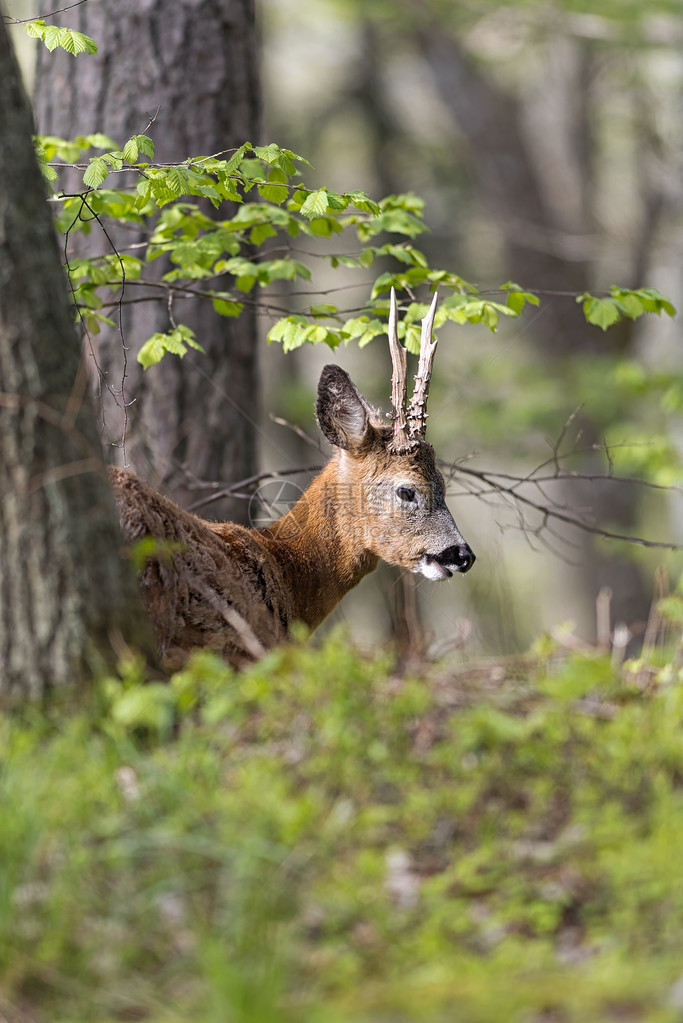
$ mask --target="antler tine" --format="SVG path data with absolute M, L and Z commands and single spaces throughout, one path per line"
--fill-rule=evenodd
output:
M 438 298 L 438 294 L 435 292 L 430 308 L 422 321 L 419 362 L 415 380 L 413 393 L 407 414 L 410 439 L 421 438 L 425 436 L 427 414 L 426 410 L 429 387 L 436 347 L 438 342 L 437 338 L 432 339 L 432 333 Z
M 391 453 L 396 454 L 404 453 L 412 447 L 408 432 L 407 413 L 407 369 L 406 350 L 400 343 L 398 337 L 398 317 L 395 291 L 392 286 L 391 290 L 388 329 L 388 337 L 392 363 L 392 391 L 391 400 L 392 404 L 393 436 L 388 446 Z

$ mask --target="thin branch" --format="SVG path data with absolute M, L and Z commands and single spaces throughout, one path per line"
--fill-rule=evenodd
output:
M 196 489 L 221 487 L 213 493 L 198 500 L 189 506 L 190 511 L 206 506 L 227 497 L 249 499 L 253 498 L 253 493 L 240 493 L 244 488 L 253 486 L 266 479 L 275 479 L 299 474 L 317 472 L 323 468 L 323 464 L 313 464 L 315 465 L 298 466 L 287 469 L 272 471 L 264 471 L 239 481 L 226 487 L 216 483 L 198 481 L 193 485 Z
M 320 454 L 324 454 L 323 450 L 318 442 L 304 431 L 301 427 L 271 413 L 269 413 L 269 419 L 276 424 L 284 427 L 290 430 L 303 441 L 317 450 Z
M 35 17 L 22 19 L 13 18 L 8 15 L 3 15 L 3 21 L 8 24 L 27 24 L 37 20 L 46 20 L 60 14 L 86 3 L 89 0 L 76 0 L 76 2 L 47 14 L 39 15 Z
M 578 515 L 570 512 L 563 506 L 552 503 L 543 503 L 519 492 L 518 486 L 524 480 L 518 479 L 514 485 L 506 485 L 501 482 L 502 474 L 480 470 L 460 465 L 449 466 L 454 473 L 463 473 L 479 480 L 489 488 L 488 492 L 512 497 L 516 503 L 532 509 L 548 519 L 554 519 L 586 532 L 606 539 L 623 541 L 631 544 L 648 548 L 672 550 L 682 550 L 683 545 L 670 541 L 657 541 L 631 535 L 616 533 L 589 522 Z M 564 477 L 553 477 L 553 479 L 581 479 L 580 475 L 571 475 Z M 637 483 L 638 481 L 626 478 L 619 482 Z M 604 480 L 614 481 L 615 477 L 603 476 Z

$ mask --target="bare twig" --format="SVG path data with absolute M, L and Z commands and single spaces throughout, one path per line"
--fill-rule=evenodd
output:
M 274 423 L 290 430 L 307 444 L 316 449 L 319 453 L 323 454 L 323 450 L 320 444 L 313 438 L 308 435 L 301 427 L 271 413 L 269 413 L 269 419 Z
M 301 466 L 275 471 L 266 471 L 255 474 L 228 486 L 222 486 L 216 483 L 197 481 L 194 485 L 196 489 L 204 488 L 216 488 L 212 494 L 198 500 L 188 507 L 192 511 L 227 497 L 251 500 L 253 493 L 242 493 L 246 488 L 255 486 L 260 482 L 267 479 L 275 479 L 304 473 L 319 472 L 323 467 L 321 463 L 316 465 Z
M 206 585 L 194 574 L 192 580 L 192 585 L 196 587 L 202 595 L 218 612 L 237 635 L 242 644 L 243 648 L 252 660 L 259 660 L 265 655 L 266 649 L 256 635 L 248 621 L 217 592 L 213 588 Z
M 46 14 L 38 15 L 35 17 L 20 19 L 14 18 L 8 15 L 3 15 L 3 21 L 8 24 L 27 24 L 36 20 L 46 20 L 60 14 L 86 3 L 89 0 L 76 0 L 76 2 Z
M 588 521 L 579 514 L 573 513 L 564 506 L 554 502 L 536 500 L 520 492 L 520 485 L 524 483 L 533 486 L 535 482 L 531 476 L 516 478 L 511 475 L 474 469 L 468 466 L 451 464 L 445 468 L 453 474 L 461 473 L 478 480 L 487 488 L 482 491 L 473 490 L 477 497 L 487 493 L 512 497 L 516 503 L 540 513 L 544 518 L 542 529 L 549 518 L 572 526 L 590 534 L 612 540 L 617 540 L 648 548 L 672 550 L 682 550 L 683 545 L 670 541 L 657 541 L 627 534 L 613 532 Z M 590 478 L 633 484 L 641 481 L 626 478 L 620 479 L 607 475 L 601 476 L 594 475 Z M 582 479 L 580 474 L 560 474 L 552 477 L 553 481 Z M 514 481 L 510 485 L 501 481 L 506 478 Z
M 475 470 L 469 467 L 460 466 L 457 470 L 481 480 L 488 489 L 482 493 L 509 495 L 517 502 L 545 516 L 570 525 L 588 533 L 608 539 L 624 541 L 639 546 L 658 549 L 677 550 L 683 549 L 683 546 L 672 541 L 657 541 L 631 535 L 618 533 L 605 529 L 590 522 L 578 514 L 571 513 L 559 504 L 537 501 L 519 492 L 519 480 L 512 486 L 507 486 L 496 480 L 496 474 L 490 474 L 485 471 Z M 573 479 L 581 478 L 572 475 L 565 477 L 561 476 L 556 479 Z M 605 476 L 601 478 L 614 483 L 614 477 Z M 623 482 L 633 483 L 638 481 L 628 479 Z

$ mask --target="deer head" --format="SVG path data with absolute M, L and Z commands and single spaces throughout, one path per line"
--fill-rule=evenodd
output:
M 455 572 L 468 572 L 476 558 L 459 531 L 445 502 L 445 482 L 435 463 L 434 449 L 424 438 L 426 427 L 426 403 L 436 342 L 431 339 L 437 296 L 422 324 L 421 349 L 412 400 L 407 406 L 406 385 L 406 351 L 398 342 L 396 299 L 392 288 L 389 327 L 389 340 L 392 357 L 392 427 L 385 424 L 380 414 L 369 405 L 344 370 L 334 365 L 325 366 L 320 377 L 316 410 L 321 431 L 336 450 L 333 460 L 336 465 L 336 489 L 333 514 L 343 517 L 349 540 L 371 555 L 434 580 L 448 579 Z

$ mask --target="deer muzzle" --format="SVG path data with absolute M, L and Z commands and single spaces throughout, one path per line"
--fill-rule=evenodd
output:
M 424 555 L 419 564 L 418 569 L 425 577 L 436 581 L 452 577 L 453 573 L 467 573 L 475 562 L 475 555 L 467 544 L 452 546 L 435 555 Z

